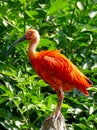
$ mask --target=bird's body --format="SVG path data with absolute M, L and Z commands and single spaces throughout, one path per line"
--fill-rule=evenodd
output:
M 39 76 L 45 81 L 56 91 L 58 91 L 62 86 L 63 91 L 66 92 L 70 91 L 74 88 L 76 88 L 83 92 L 86 95 L 88 95 L 88 91 L 86 90 L 89 86 L 90 88 L 90 80 L 78 70 L 76 66 L 72 64 L 72 62 L 67 59 L 64 55 L 60 54 L 61 53 L 57 50 L 51 50 L 53 51 L 49 50 L 51 51 L 46 51 L 36 52 L 34 56 L 29 57 L 29 59 L 33 67 L 36 71 Z
M 26 32 L 27 33 L 23 37 L 15 42 L 14 43 L 11 48 L 17 43 L 22 41 L 25 40 L 30 40 L 30 44 L 28 48 L 28 56 L 33 68 L 34 68 L 36 72 L 39 76 L 42 79 L 50 85 L 57 93 L 58 99 L 58 103 L 55 114 L 55 118 L 59 118 L 58 117 L 60 114 L 61 109 L 61 105 L 63 101 L 64 96 L 64 92 L 66 92 L 70 91 L 74 88 L 76 88 L 78 89 L 86 95 L 89 95 L 87 89 L 88 88 L 91 86 L 92 86 L 92 82 L 82 73 L 78 70 L 76 66 L 62 54 L 61 54 L 59 50 L 46 50 L 38 52 L 36 52 L 37 45 L 39 44 L 40 37 L 38 31 L 34 30 L 35 29 L 31 29 Z

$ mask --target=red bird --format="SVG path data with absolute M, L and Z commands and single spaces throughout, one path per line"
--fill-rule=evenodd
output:
M 78 70 L 76 66 L 70 61 L 62 54 L 61 55 L 59 50 L 45 50 L 40 52 L 36 52 L 36 48 L 39 43 L 40 37 L 38 31 L 37 31 L 33 29 L 29 29 L 24 36 L 15 42 L 13 44 L 9 49 L 9 50 L 13 48 L 14 45 L 18 43 L 23 41 L 24 40 L 29 40 L 30 42 L 30 44 L 28 48 L 28 56 L 33 68 L 34 68 L 36 72 L 39 76 L 42 79 L 50 85 L 57 93 L 58 99 L 58 103 L 54 116 L 55 120 L 60 115 L 61 107 L 64 97 L 64 92 L 68 92 L 75 88 L 79 90 L 84 93 L 84 94 L 88 96 L 89 94 L 87 90 L 91 85 L 92 87 L 92 82 L 82 73 Z

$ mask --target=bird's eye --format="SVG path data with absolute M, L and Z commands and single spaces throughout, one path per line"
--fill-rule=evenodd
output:
M 28 35 L 29 36 L 33 35 L 32 34 L 29 30 Z

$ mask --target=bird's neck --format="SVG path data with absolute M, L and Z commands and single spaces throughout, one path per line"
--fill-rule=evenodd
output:
M 28 48 L 28 56 L 30 61 L 35 57 L 36 53 L 36 49 L 39 42 L 39 39 L 34 40 L 32 41 L 31 39 L 30 44 Z

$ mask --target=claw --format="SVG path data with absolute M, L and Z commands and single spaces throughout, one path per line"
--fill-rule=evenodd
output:
M 61 113 L 60 111 L 56 111 L 53 116 L 53 120 L 56 120 L 60 117 Z

